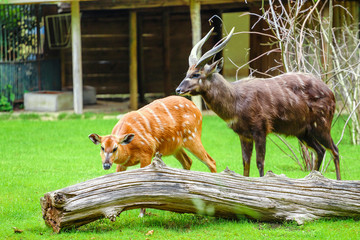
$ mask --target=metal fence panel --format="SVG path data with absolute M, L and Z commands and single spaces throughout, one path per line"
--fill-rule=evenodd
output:
M 46 60 L 42 59 L 43 53 L 43 47 L 45 35 L 45 28 L 43 23 L 42 9 L 41 5 L 37 4 L 35 5 L 0 5 L 0 95 L 9 95 L 9 89 L 15 96 L 15 101 L 21 101 L 25 92 L 43 90 L 61 90 L 60 69 L 60 60 Z
M 0 63 L 0 83 L 1 95 L 6 95 L 8 87 L 10 84 L 13 93 L 15 94 L 15 100 L 22 100 L 25 92 L 43 90 L 61 90 L 60 67 L 59 69 L 60 60 L 42 60 L 40 61 L 17 62 L 9 63 Z

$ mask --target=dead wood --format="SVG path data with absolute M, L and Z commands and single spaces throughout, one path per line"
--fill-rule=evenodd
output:
M 183 213 L 191 213 L 228 218 L 238 218 L 243 216 L 261 221 L 295 221 L 300 224 L 304 222 L 322 218 L 345 217 L 360 217 L 360 181 L 340 181 L 327 179 L 318 172 L 313 172 L 303 179 L 290 179 L 283 175 L 276 175 L 270 172 L 261 178 L 245 177 L 227 169 L 220 173 L 197 172 L 167 167 L 159 157 L 155 157 L 152 164 L 145 168 L 110 174 L 93 179 L 45 194 L 41 201 L 42 213 L 46 224 L 52 227 L 55 232 L 83 225 L 104 217 L 113 221 L 124 211 L 137 208 L 151 208 Z

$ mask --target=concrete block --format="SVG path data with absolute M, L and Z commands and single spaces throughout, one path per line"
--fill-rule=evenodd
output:
M 50 112 L 54 112 L 66 110 L 73 110 L 73 92 L 49 91 L 40 91 L 38 92 L 31 92 L 25 93 L 24 98 L 24 107 L 26 111 L 33 111 Z
M 96 88 L 91 86 L 83 86 L 83 104 L 85 105 L 89 105 L 96 104 Z
M 96 104 L 96 88 L 92 86 L 85 85 L 84 87 L 83 85 L 83 105 L 91 105 Z M 64 91 L 73 91 L 73 87 L 72 87 L 69 86 L 62 89 Z

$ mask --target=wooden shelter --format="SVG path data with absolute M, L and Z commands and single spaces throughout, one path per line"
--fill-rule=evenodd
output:
M 74 107 L 75 113 L 83 113 L 82 94 L 83 84 L 96 87 L 97 93 L 113 94 L 130 93 L 130 104 L 132 109 L 138 109 L 138 97 L 143 102 L 145 93 L 161 93 L 165 95 L 170 95 L 183 78 L 188 67 L 187 58 L 193 44 L 197 42 L 213 25 L 215 29 L 214 34 L 204 46 L 204 50 L 208 49 L 221 39 L 223 28 L 222 23 L 216 16 L 231 12 L 259 12 L 262 0 L 98 0 L 7 0 L 6 4 L 55 4 L 58 14 L 71 13 L 71 47 L 52 51 L 51 55 L 61 59 L 61 86 L 72 86 L 74 91 Z M 234 52 L 241 48 L 250 48 L 249 60 L 257 57 L 267 50 L 262 43 L 268 42 L 268 38 L 261 35 L 251 34 L 246 43 L 240 42 L 236 35 L 232 41 L 238 41 Z M 259 61 L 251 62 L 251 67 L 260 71 L 264 71 L 276 64 L 274 60 L 277 56 L 263 56 Z M 262 32 L 265 24 L 259 23 L 253 28 L 249 28 L 257 21 L 257 17 L 249 17 L 248 31 Z M 211 16 L 213 20 L 212 26 L 208 23 Z M 196 104 L 201 107 L 201 102 Z
M 213 16 L 228 11 L 249 11 L 252 2 L 257 1 L 233 0 L 218 1 L 176 0 L 160 1 L 104 0 L 100 1 L 82 0 L 15 0 L 8 0 L 6 4 L 46 4 L 57 3 L 62 13 L 71 12 L 71 37 L 72 47 L 60 50 L 56 53 L 61 57 L 62 81 L 62 86 L 73 86 L 74 94 L 74 109 L 76 113 L 82 113 L 82 85 L 90 85 L 96 87 L 97 93 L 117 94 L 130 92 L 131 109 L 136 109 L 138 96 L 143 100 L 145 92 L 171 94 L 182 79 L 187 69 L 187 58 L 193 44 L 197 42 L 210 28 L 208 20 Z M 222 30 L 221 23 L 214 19 L 216 30 L 214 35 L 203 48 L 207 49 L 216 43 L 221 37 Z

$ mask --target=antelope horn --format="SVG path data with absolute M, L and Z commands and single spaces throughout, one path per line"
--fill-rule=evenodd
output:
M 213 27 L 197 44 L 193 47 L 189 56 L 189 67 L 190 67 L 197 63 L 200 57 L 200 51 L 204 43 L 207 41 L 214 29 Z
M 234 26 L 232 29 L 224 41 L 223 41 L 218 45 L 214 47 L 208 51 L 200 58 L 196 64 L 195 68 L 202 67 L 214 56 L 214 55 L 222 50 L 228 42 L 232 36 L 234 31 Z

